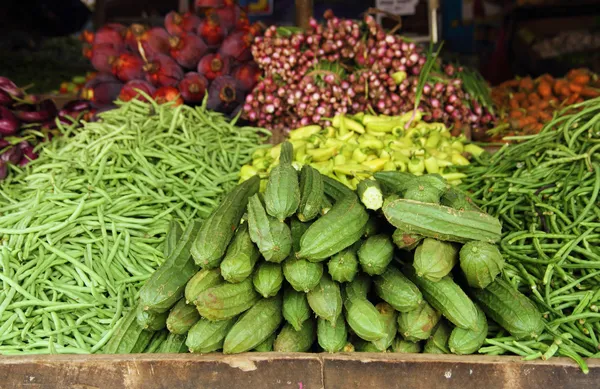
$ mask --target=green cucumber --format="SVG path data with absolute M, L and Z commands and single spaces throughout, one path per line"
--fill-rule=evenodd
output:
M 423 235 L 411 233 L 401 229 L 396 229 L 392 235 L 392 239 L 395 245 L 400 249 L 408 251 L 411 251 L 416 248 L 425 237 Z
M 458 248 L 451 243 L 439 241 L 432 238 L 425 238 L 415 251 L 413 266 L 418 277 L 422 277 L 430 281 L 436 282 L 445 276 L 449 274 L 456 264 L 458 255 Z
M 340 314 L 334 324 L 321 318 L 318 318 L 317 329 L 317 339 L 320 346 L 325 352 L 333 353 L 342 351 L 347 342 L 348 335 L 344 317 Z
M 187 335 L 181 335 L 170 333 L 165 340 L 161 345 L 157 353 L 188 353 L 188 348 L 185 343 L 186 343 Z
M 393 256 L 394 248 L 389 236 L 383 234 L 379 234 L 368 238 L 364 241 L 358 250 L 358 259 L 362 269 L 366 273 L 372 276 L 382 274 L 386 269 L 392 260 Z
M 359 273 L 352 281 L 345 284 L 344 288 L 345 298 L 364 298 L 366 299 L 371 289 L 372 279 L 363 273 Z
M 391 346 L 396 336 L 397 332 L 397 318 L 398 314 L 390 304 L 384 303 L 378 303 L 375 307 L 379 313 L 384 323 L 384 331 L 386 335 L 382 338 L 372 342 L 379 351 L 384 351 L 388 350 Z
M 280 295 L 267 299 L 262 299 L 238 319 L 227 335 L 224 342 L 223 351 L 226 354 L 232 354 L 245 352 L 253 349 L 259 345 L 272 335 L 278 329 L 282 319 L 282 303 Z
M 342 283 L 352 281 L 358 272 L 358 261 L 356 251 L 353 247 L 349 247 L 334 255 L 328 262 L 328 272 L 334 281 Z
M 443 319 L 438 324 L 434 330 L 432 335 L 425 344 L 423 351 L 424 353 L 443 354 L 449 354 L 448 341 L 452 330 Z
M 322 176 L 324 188 L 325 195 L 331 197 L 336 203 L 346 197 L 351 197 L 356 196 L 354 192 L 349 188 L 340 182 L 327 176 Z
M 397 268 L 390 266 L 380 275 L 374 278 L 375 291 L 380 298 L 392 306 L 396 310 L 400 312 L 408 312 L 417 308 L 423 300 L 423 296 L 417 286 L 401 273 Z
M 191 327 L 201 318 L 196 308 L 193 304 L 187 304 L 185 298 L 182 298 L 170 311 L 166 321 L 166 327 L 171 333 L 183 335 L 188 332 Z
M 228 247 L 225 255 L 220 265 L 221 275 L 227 282 L 234 283 L 238 283 L 244 280 L 252 274 L 254 267 L 260 256 L 260 252 L 251 240 L 247 223 L 243 223 L 236 231 L 233 239 Z
M 190 248 L 200 228 L 200 223 L 192 220 L 186 228 L 174 250 L 166 260 L 150 277 L 142 287 L 139 292 L 141 304 L 144 310 L 159 313 L 167 312 L 183 295 L 186 284 L 190 279 L 199 270 L 190 256 Z
M 501 225 L 498 219 L 487 214 L 471 210 L 461 211 L 445 206 L 403 199 L 396 199 L 384 202 L 383 212 L 390 224 L 408 233 L 421 235 L 444 241 L 449 241 L 463 243 L 474 240 L 492 243 L 499 241 L 501 237 Z
M 166 320 L 168 316 L 169 312 L 156 313 L 148 310 L 144 310 L 142 305 L 137 306 L 137 312 L 136 319 L 139 325 L 146 330 L 151 331 L 158 331 L 164 329 L 166 326 Z
M 320 173 L 309 165 L 304 165 L 301 170 L 300 177 L 300 186 L 301 200 L 298 209 L 297 217 L 302 222 L 306 222 L 315 219 L 320 213 L 324 192 L 323 187 L 323 181 Z
M 262 297 L 266 298 L 274 296 L 278 293 L 282 286 L 283 282 L 283 274 L 281 265 L 277 263 L 262 262 L 256 270 L 253 276 L 253 284 L 255 289 Z
M 498 278 L 484 289 L 471 288 L 471 294 L 472 296 L 489 318 L 493 320 L 501 326 L 517 339 L 535 339 L 542 333 L 545 328 L 541 313 L 531 301 L 505 280 Z
M 292 164 L 293 156 L 293 149 L 292 144 L 288 142 L 283 142 L 281 146 L 279 165 L 275 167 L 271 170 L 264 195 L 267 213 L 278 220 L 282 222 L 288 217 L 294 214 L 297 210 L 300 203 L 300 189 L 298 179 L 298 173 Z
M 501 272 L 504 266 L 504 260 L 497 246 L 488 243 L 473 241 L 466 244 L 460 249 L 460 266 L 469 286 L 476 288 L 483 289 L 493 282 Z
M 441 204 L 445 206 L 453 208 L 459 210 L 469 210 L 481 212 L 483 211 L 480 208 L 476 206 L 472 199 L 466 194 L 459 189 L 455 187 L 450 187 L 444 194 L 441 199 Z
M 373 177 L 380 183 L 387 194 L 392 194 L 403 195 L 406 190 L 411 186 L 413 186 L 415 181 L 417 177 L 410 173 L 397 171 L 385 171 L 381 172 L 376 172 Z
M 380 313 L 371 302 L 365 298 L 348 295 L 344 304 L 346 315 L 346 321 L 354 333 L 363 340 L 371 342 L 379 340 L 386 337 L 385 323 Z
M 249 199 L 248 208 L 248 223 L 250 238 L 257 245 L 259 250 L 266 260 L 277 263 L 281 262 L 290 254 L 292 246 L 291 232 L 285 223 L 280 222 L 275 219 L 268 216 L 258 195 L 254 195 Z
M 194 302 L 201 316 L 209 320 L 214 321 L 225 320 L 238 315 L 249 309 L 260 299 L 254 289 L 251 277 L 237 284 L 224 283 L 210 288 L 199 294 Z
M 224 197 L 219 205 L 206 220 L 198 232 L 191 249 L 191 253 L 194 259 L 195 263 L 203 268 L 214 268 L 218 267 L 235 232 L 236 227 L 240 224 L 241 219 L 246 210 L 248 199 L 259 191 L 260 179 L 258 176 L 254 176 L 238 185 Z
M 275 339 L 276 339 L 277 333 L 273 333 L 272 335 L 268 337 L 268 338 L 253 349 L 254 352 L 269 352 L 273 351 L 273 347 Z
M 462 329 L 457 327 L 453 329 L 448 342 L 448 346 L 450 351 L 455 354 L 462 355 L 475 353 L 484 343 L 488 333 L 488 324 L 484 312 L 477 306 L 478 316 L 478 323 L 477 330 Z
M 221 272 L 219 268 L 215 269 L 203 269 L 196 273 L 188 282 L 185 287 L 184 294 L 187 303 L 189 304 L 194 302 L 200 293 L 214 286 L 224 283 L 223 279 L 221 276 Z
M 383 204 L 383 194 L 380 186 L 378 182 L 369 178 L 364 180 L 360 181 L 357 187 L 357 193 L 361 201 L 366 208 L 372 210 L 377 210 L 381 208 Z
M 302 259 L 298 259 L 294 257 L 290 257 L 283 262 L 283 273 L 286 280 L 296 291 L 307 293 L 317 286 L 323 275 L 323 263 L 315 263 Z
M 398 331 L 403 337 L 405 339 L 412 342 L 428 339 L 440 319 L 440 314 L 430 305 L 424 300 L 416 309 L 408 312 L 401 312 L 398 316 Z
M 208 353 L 216 351 L 223 347 L 224 340 L 235 322 L 235 318 L 230 318 L 226 320 L 212 321 L 202 318 L 190 329 L 187 336 L 186 345 L 191 353 Z
M 141 353 L 149 344 L 153 336 L 154 332 L 145 330 L 142 326 L 138 324 L 136 316 L 138 311 L 137 307 L 132 307 L 129 311 L 118 323 L 115 331 L 103 349 L 103 353 L 108 354 L 122 354 Z
M 297 330 L 288 323 L 285 324 L 275 339 L 273 346 L 273 350 L 276 352 L 304 352 L 309 351 L 316 338 L 316 332 L 314 319 L 310 318 L 304 322 L 301 329 Z
M 172 219 L 169 224 L 169 228 L 163 245 L 163 249 L 164 259 L 168 258 L 175 248 L 183 232 L 182 228 L 176 220 Z
M 399 335 L 396 338 L 392 344 L 392 352 L 397 353 L 421 353 L 422 347 L 419 342 L 412 342 L 405 340 Z
M 456 326 L 460 328 L 477 330 L 478 322 L 477 318 L 478 314 L 475 305 L 462 289 L 448 276 L 443 277 L 439 281 L 434 282 L 418 277 L 410 266 L 406 266 L 405 271 L 406 275 L 418 286 L 427 301 L 436 309 L 441 312 L 443 316 Z
M 327 320 L 332 323 L 336 323 L 337 317 L 342 313 L 342 298 L 339 285 L 335 282 L 325 273 L 321 278 L 319 284 L 307 294 L 307 298 L 309 305 L 314 313 L 319 317 Z
M 438 174 L 429 174 L 421 176 L 415 178 L 415 180 L 406 190 L 403 197 L 406 199 L 430 203 L 439 204 L 442 196 L 448 189 L 449 186 L 445 180 Z
M 301 250 L 296 254 L 299 258 L 303 258 L 313 261 L 322 261 L 329 257 L 352 245 L 359 240 L 363 233 L 369 217 L 368 213 L 359 201 L 355 194 L 343 198 L 337 202 L 328 213 L 317 220 L 309 227 L 302 237 L 300 243 Z
M 295 291 L 293 288 L 287 287 L 284 289 L 283 300 L 283 306 L 282 313 L 284 318 L 294 329 L 299 330 L 302 328 L 302 324 L 311 317 L 311 310 L 305 293 Z

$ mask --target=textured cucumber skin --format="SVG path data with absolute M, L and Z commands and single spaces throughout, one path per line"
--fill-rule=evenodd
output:
M 455 354 L 462 355 L 475 353 L 480 348 L 481 348 L 487 336 L 488 330 L 488 323 L 485 315 L 481 308 L 477 307 L 478 315 L 478 326 L 477 330 L 467 330 L 459 328 L 454 328 L 448 341 L 448 346 L 451 352 Z
M 155 313 L 162 313 L 168 311 L 183 295 L 186 284 L 194 275 L 199 270 L 190 256 L 190 248 L 194 240 L 194 237 L 202 227 L 198 221 L 192 221 L 186 228 L 175 248 L 171 254 L 161 266 L 153 273 L 140 290 L 140 299 L 143 309 Z
M 170 333 L 165 340 L 161 345 L 157 353 L 187 353 L 188 349 L 185 343 L 186 343 L 187 335 L 179 335 Z
M 464 243 L 473 240 L 484 241 L 490 243 L 495 243 L 501 239 L 501 225 L 498 219 L 481 212 L 470 210 L 462 211 L 440 205 L 403 199 L 385 200 L 383 211 L 386 218 L 393 226 L 409 234 L 417 234 L 440 240 Z
M 300 243 L 300 251 L 296 254 L 298 258 L 303 258 L 313 261 L 322 261 L 352 245 L 360 239 L 364 232 L 369 216 L 366 210 L 355 195 L 353 194 L 336 202 L 329 212 L 314 222 L 307 230 L 302 237 Z
M 409 278 L 418 286 L 426 300 L 447 319 L 453 324 L 459 328 L 476 330 L 478 323 L 477 317 L 478 317 L 476 306 L 463 290 L 448 276 L 443 277 L 439 282 L 433 282 L 420 277 L 416 276 L 412 267 L 406 267 L 405 271 Z
M 222 348 L 224 340 L 229 331 L 235 322 L 235 318 L 231 318 L 227 320 L 213 321 L 202 319 L 193 326 L 188 333 L 186 345 L 191 353 L 208 353 L 216 351 Z
M 318 317 L 317 330 L 317 339 L 320 346 L 325 352 L 333 353 L 342 351 L 347 342 L 348 334 L 344 317 L 340 315 L 333 326 L 329 321 L 319 318 Z
M 382 274 L 387 268 L 393 258 L 394 247 L 388 235 L 380 234 L 368 238 L 364 241 L 358 250 L 358 259 L 362 269 L 366 273 L 372 276 Z
M 292 145 L 288 142 L 284 142 L 281 147 L 280 164 L 271 170 L 264 195 L 266 208 L 267 213 L 278 220 L 282 222 L 288 217 L 293 215 L 297 210 L 300 203 L 300 189 L 297 170 L 292 166 L 293 154 Z
M 374 282 L 375 290 L 378 296 L 400 312 L 407 312 L 415 309 L 420 305 L 423 300 L 422 294 L 418 287 L 396 268 L 390 265 L 384 273 L 374 278 Z
M 193 304 L 187 304 L 184 297 L 171 309 L 166 321 L 166 328 L 172 333 L 182 335 L 186 334 L 195 323 L 200 320 L 200 316 L 196 308 Z
M 223 350 L 224 354 L 232 354 L 245 352 L 253 349 L 263 342 L 277 330 L 282 320 L 282 306 L 281 295 L 267 299 L 263 299 L 254 305 L 251 309 L 241 316 L 228 333 L 224 341 Z
M 253 284 L 255 289 L 262 297 L 266 298 L 275 296 L 279 291 L 283 284 L 283 278 L 284 280 L 281 264 L 264 262 L 259 265 L 254 274 L 253 279 Z
M 458 250 L 456 246 L 451 243 L 441 241 L 431 238 L 425 238 L 415 251 L 413 266 L 418 276 L 425 278 L 430 281 L 436 282 L 450 273 L 458 261 Z
M 316 328 L 314 320 L 311 318 L 304 323 L 301 329 L 297 331 L 288 323 L 285 324 L 274 341 L 273 348 L 274 352 L 305 352 L 309 351 L 316 338 Z
M 318 285 L 307 294 L 307 298 L 309 305 L 314 313 L 319 317 L 334 323 L 342 312 L 342 298 L 339 285 L 335 282 L 325 273 L 321 278 L 321 279 Z
M 297 217 L 300 221 L 305 222 L 315 219 L 320 213 L 324 192 L 323 185 L 323 181 L 320 173 L 309 165 L 303 165 L 300 175 L 300 184 L 301 200 L 298 209 Z
M 544 328 L 544 324 L 541 313 L 539 311 L 528 298 L 514 288 L 505 280 L 498 278 L 484 289 L 479 289 L 471 288 L 471 294 L 475 300 L 487 315 L 493 320 L 499 324 L 517 339 L 528 339 L 535 338 L 543 332 Z
M 347 298 L 344 304 L 346 313 L 345 317 L 348 325 L 357 336 L 366 341 L 373 342 L 381 339 L 386 336 L 384 320 L 378 310 L 365 298 L 355 296 Z
M 476 288 L 483 289 L 493 282 L 501 272 L 504 266 L 504 260 L 497 246 L 488 243 L 473 241 L 466 244 L 460 249 L 460 266 L 469 286 Z
M 407 340 L 413 342 L 428 339 L 440 319 L 440 314 L 429 304 L 425 300 L 416 309 L 408 312 L 400 313 L 398 316 L 398 332 Z
M 290 229 L 286 224 L 268 216 L 258 195 L 254 195 L 249 199 L 248 206 L 248 223 L 250 238 L 257 246 L 260 252 L 267 261 L 278 263 L 282 262 L 292 251 L 292 238 Z
M 260 257 L 260 253 L 258 249 L 251 240 L 248 228 L 248 224 L 244 223 L 237 229 L 233 239 L 227 249 L 223 260 L 220 265 L 221 274 L 227 282 L 238 283 L 244 280 L 252 274 L 256 263 Z
M 334 281 L 342 283 L 347 282 L 351 282 L 355 277 L 358 272 L 358 259 L 354 248 L 350 247 L 334 255 L 327 263 L 328 268 L 328 272 Z
M 237 284 L 224 283 L 210 288 L 199 294 L 194 303 L 202 317 L 212 321 L 225 320 L 236 316 L 251 308 L 260 298 L 254 289 L 251 278 L 248 278 L 242 282 Z
M 241 219 L 246 209 L 249 197 L 258 192 L 260 183 L 260 177 L 255 176 L 237 186 L 225 196 L 219 205 L 205 221 L 200 230 L 199 230 L 191 248 L 191 253 L 196 264 L 203 268 L 214 268 L 218 267 Z
M 311 317 L 312 312 L 308 303 L 307 298 L 305 293 L 296 291 L 290 287 L 286 287 L 283 296 L 283 306 L 282 313 L 284 318 L 292 327 L 298 331 L 302 328 L 302 324 Z
M 297 291 L 307 293 L 316 287 L 319 283 L 323 275 L 323 263 L 315 263 L 302 259 L 298 259 L 294 257 L 290 257 L 283 262 L 283 271 L 286 281 Z
M 185 287 L 184 294 L 187 303 L 193 303 L 196 299 L 199 294 L 204 291 L 212 287 L 220 284 L 224 282 L 222 278 L 220 273 L 220 269 L 202 269 L 193 276 L 188 282 Z
M 178 222 L 174 220 L 170 220 L 169 229 L 166 236 L 163 248 L 163 252 L 165 259 L 168 258 L 175 248 L 180 238 L 183 233 L 182 229 Z
M 122 318 L 118 325 L 118 327 L 110 339 L 104 347 L 103 352 L 107 354 L 126 354 L 142 352 L 149 344 L 153 335 L 152 331 L 144 330 L 142 326 L 137 323 L 137 307 L 132 307 L 128 313 Z
M 390 304 L 384 303 L 378 303 L 375 307 L 378 311 L 384 323 L 384 331 L 386 336 L 380 339 L 373 342 L 373 343 L 378 350 L 384 352 L 390 348 L 396 336 L 398 328 L 397 325 L 397 320 L 398 314 Z

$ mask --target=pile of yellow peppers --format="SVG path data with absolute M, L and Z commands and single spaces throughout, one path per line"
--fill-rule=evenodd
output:
M 422 121 L 419 111 L 411 121 L 412 112 L 398 116 L 378 116 L 362 113 L 351 116 L 338 115 L 332 119 L 332 125 L 324 128 L 318 125 L 310 125 L 290 131 L 288 140 L 294 145 L 294 165 L 298 170 L 305 164 L 309 164 L 323 174 L 331 177 L 354 189 L 360 181 L 379 171 L 407 171 L 416 175 L 438 173 L 455 186 L 466 176 L 458 170 L 469 163 L 468 155 L 478 156 L 485 150 L 473 144 L 465 144 L 466 140 L 463 136 L 452 137 L 449 129 L 442 123 L 427 123 Z M 243 166 L 240 173 L 242 182 L 256 174 L 266 175 L 279 161 L 280 144 L 269 148 L 261 148 L 254 153 L 252 163 Z

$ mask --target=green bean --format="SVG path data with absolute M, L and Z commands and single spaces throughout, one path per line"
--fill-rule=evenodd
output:
M 4 242 L 0 264 L 0 317 L 5 328 L 0 335 L 0 353 L 43 353 L 98 352 L 109 339 L 125 312 L 134 304 L 139 287 L 163 261 L 161 248 L 170 218 L 177 218 L 186 222 L 196 217 L 206 218 L 222 196 L 238 182 L 237 170 L 245 163 L 264 135 L 264 130 L 232 127 L 219 115 L 207 114 L 204 107 L 193 108 L 184 106 L 175 109 L 150 102 L 119 103 L 121 108 L 102 114 L 102 122 L 88 123 L 76 131 L 70 125 L 60 125 L 65 135 L 39 146 L 40 157 L 23 169 L 14 169 L 9 178 L 0 185 L 0 239 Z M 217 163 L 210 163 L 214 155 Z

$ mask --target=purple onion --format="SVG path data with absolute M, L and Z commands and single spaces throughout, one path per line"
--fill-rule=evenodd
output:
M 431 107 L 435 108 L 439 108 L 440 106 L 440 101 L 438 99 L 434 98 L 432 98 L 429 102 L 431 106 Z
M 8 170 L 5 162 L 1 161 L 0 162 L 0 180 L 2 180 L 6 178 L 8 173 Z
M 5 77 L 0 77 L 0 89 L 9 94 L 10 95 L 17 97 L 22 98 L 24 95 L 23 91 L 19 88 L 18 88 L 16 84 L 9 79 Z
M 12 105 L 13 101 L 13 99 L 11 95 L 7 92 L 1 89 L 0 90 L 0 106 L 8 106 Z
M 5 136 L 12 135 L 16 134 L 20 126 L 20 122 L 18 118 L 6 107 L 0 106 L 0 134 Z
M 8 162 L 14 165 L 18 164 L 21 159 L 23 155 L 23 151 L 18 147 L 12 147 L 6 151 L 1 155 L 0 156 L 0 160 L 5 161 L 3 162 Z
M 16 116 L 22 121 L 26 123 L 39 123 L 44 122 L 51 119 L 56 116 L 57 112 L 56 106 L 52 100 L 47 99 L 35 105 L 20 106 L 20 110 L 16 111 Z

